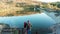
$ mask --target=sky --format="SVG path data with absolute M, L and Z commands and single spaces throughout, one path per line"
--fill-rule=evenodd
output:
M 35 0 L 33 1 L 37 1 L 48 2 L 55 2 L 59 1 L 60 3 L 60 0 Z

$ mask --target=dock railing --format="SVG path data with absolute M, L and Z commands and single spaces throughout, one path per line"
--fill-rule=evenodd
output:
M 24 28 L 3 28 L 3 31 L 2 29 L 1 34 L 24 34 L 23 31 Z

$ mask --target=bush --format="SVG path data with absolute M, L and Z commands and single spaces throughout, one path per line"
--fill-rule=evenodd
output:
M 20 14 L 20 11 L 16 11 L 16 14 Z
M 56 4 L 51 3 L 50 5 L 56 6 Z
M 24 12 L 26 11 L 16 11 L 16 14 L 24 14 L 28 11 Z
M 27 11 L 34 11 L 34 7 L 35 9 L 35 11 L 40 11 L 40 6 L 38 5 L 29 5 L 28 7 L 24 7 L 24 10 Z M 38 8 L 39 8 L 39 9 L 38 10 Z
M 9 14 L 6 16 L 15 16 L 13 14 Z
M 57 4 L 57 7 L 60 8 L 60 4 Z

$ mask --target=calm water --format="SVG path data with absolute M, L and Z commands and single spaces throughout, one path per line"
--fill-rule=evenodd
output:
M 31 24 L 32 24 L 33 28 L 37 28 L 35 27 L 40 28 L 46 28 L 53 25 L 54 23 L 55 25 L 55 21 L 50 17 L 44 13 L 40 13 L 42 14 L 35 14 L 31 15 L 19 16 L 7 17 L 0 17 L 0 23 L 5 23 L 10 25 L 10 27 L 11 27 L 23 28 L 23 25 L 25 21 L 30 20 Z
M 44 12 L 54 20 L 57 22 L 55 23 L 60 23 L 60 14 L 53 12 Z M 56 16 L 56 14 L 57 14 L 57 15 Z

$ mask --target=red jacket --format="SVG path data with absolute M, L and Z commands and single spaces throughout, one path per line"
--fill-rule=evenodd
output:
M 24 23 L 24 28 L 28 27 L 27 26 L 27 23 L 25 21 Z

